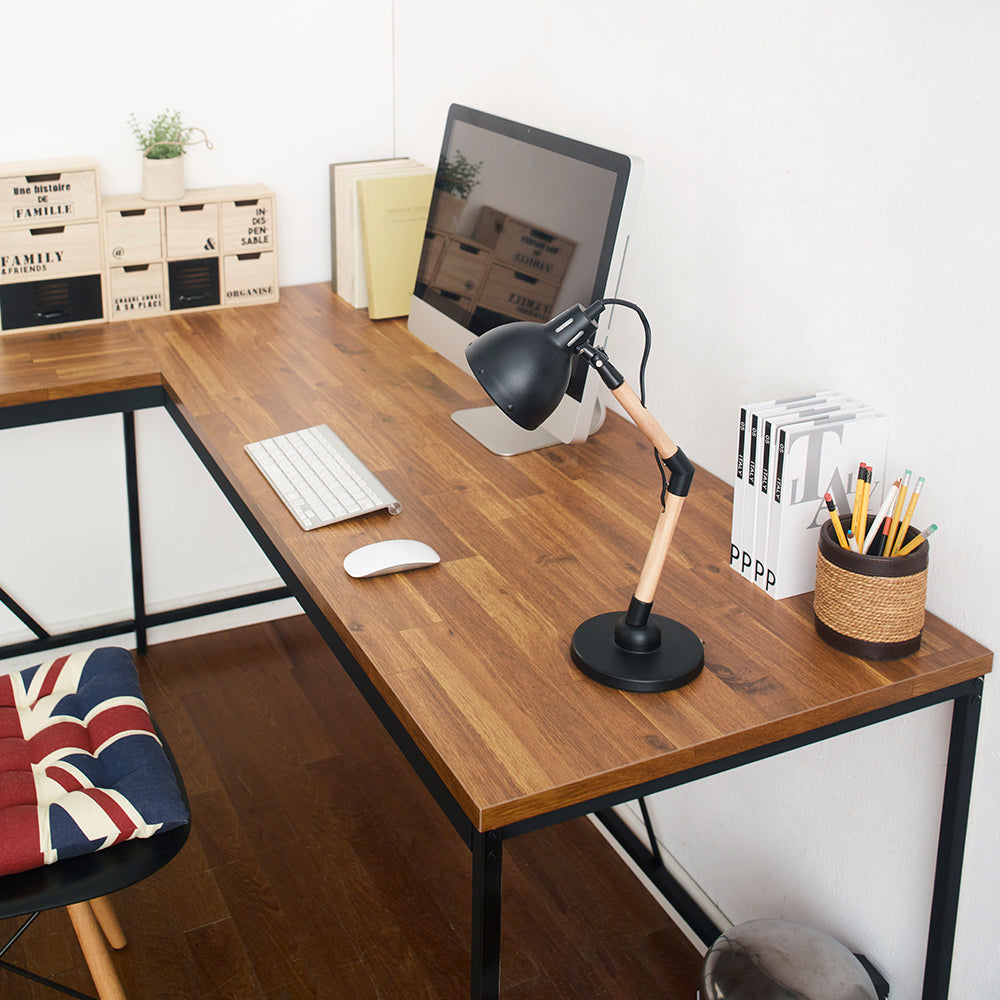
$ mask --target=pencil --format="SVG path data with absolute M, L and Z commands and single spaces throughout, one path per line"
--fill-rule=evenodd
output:
M 898 555 L 903 544 L 918 500 L 925 481 L 924 477 L 919 477 L 911 497 L 903 520 L 901 523 L 895 539 L 892 555 Z
M 911 475 L 911 470 L 906 469 L 904 475 L 894 508 L 890 526 L 885 542 L 883 554 L 888 556 L 892 553 L 899 525 L 901 514 Z
M 847 533 L 847 537 L 850 549 L 855 552 L 860 553 L 856 537 L 852 529 L 848 529 Z
M 858 525 L 858 520 L 863 491 L 865 463 L 861 462 L 858 469 L 852 512 L 852 517 L 850 529 L 856 536 Z
M 928 537 L 937 530 L 937 524 L 932 524 L 916 536 L 908 543 L 896 552 L 895 555 L 900 556 L 904 556 L 908 554 L 917 547 Z
M 864 539 L 867 529 L 867 522 L 868 508 L 870 497 L 873 471 L 871 466 L 865 465 L 864 482 L 861 505 L 859 509 L 858 523 L 854 526 L 855 535 L 859 540 L 859 547 L 864 551 L 864 547 L 860 542 Z
M 849 548 L 839 516 L 838 517 L 834 502 L 830 493 L 826 493 L 824 496 L 825 503 L 830 513 L 832 523 L 839 542 L 842 548 L 849 549 Z

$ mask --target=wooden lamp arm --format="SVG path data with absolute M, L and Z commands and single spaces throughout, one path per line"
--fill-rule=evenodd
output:
M 634 599 L 644 605 L 651 605 L 690 484 L 693 468 L 683 453 L 643 405 L 635 391 L 623 380 L 620 385 L 611 389 L 612 393 L 637 426 L 656 448 L 659 458 L 672 474 L 664 501 L 664 506 L 658 520 L 634 594 Z M 609 367 L 605 361 L 604 368 Z

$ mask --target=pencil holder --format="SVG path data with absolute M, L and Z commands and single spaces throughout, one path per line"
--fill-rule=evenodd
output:
M 814 610 L 816 632 L 832 646 L 848 653 L 868 659 L 893 659 L 908 655 L 919 649 L 924 621 L 929 547 L 926 541 L 906 556 L 887 557 L 862 554 L 840 547 L 831 522 L 827 521 L 821 527 L 818 546 Z M 904 542 L 919 533 L 910 527 Z M 850 521 L 848 517 L 841 520 L 846 531 Z

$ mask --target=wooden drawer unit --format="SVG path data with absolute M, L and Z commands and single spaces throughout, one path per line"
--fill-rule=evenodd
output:
M 0 169 L 0 226 L 42 225 L 61 222 L 94 219 L 98 217 L 98 186 L 96 165 L 86 165 L 88 161 L 48 161 L 35 164 L 11 164 Z
M 147 314 L 258 304 L 278 300 L 275 204 L 273 192 L 263 186 L 243 185 L 220 188 L 189 190 L 180 200 L 164 203 L 145 202 L 139 195 L 113 196 L 104 200 L 112 315 Z M 148 273 L 132 269 L 133 264 L 149 264 Z
M 109 320 L 126 319 L 141 315 L 156 315 L 166 311 L 164 267 L 163 262 L 157 261 L 152 263 L 111 266 L 109 274 Z
M 224 259 L 223 280 L 223 302 L 227 305 L 243 305 L 258 302 L 274 301 L 277 296 L 276 258 L 272 251 L 254 253 L 225 255 Z
M 475 241 L 493 249 L 494 261 L 507 264 L 521 272 L 532 274 L 556 285 L 561 284 L 575 250 L 576 243 L 485 205 L 480 211 L 473 236 Z
M 188 258 L 199 255 L 219 255 L 219 206 L 215 203 L 190 203 L 165 206 L 166 253 L 168 258 Z
M 98 221 L 70 226 L 62 225 L 0 230 L 0 283 L 10 283 L 41 278 L 98 273 L 102 270 L 101 242 Z
M 273 218 L 273 198 L 249 198 L 222 202 L 222 252 L 226 254 L 242 254 L 273 249 L 274 243 Z
M 110 263 L 124 265 L 158 260 L 163 254 L 161 213 L 158 207 L 124 209 L 105 212 L 106 239 Z
M 104 256 L 97 163 L 87 158 L 14 163 L 0 166 L 0 334 L 46 326 L 82 325 L 105 320 Z

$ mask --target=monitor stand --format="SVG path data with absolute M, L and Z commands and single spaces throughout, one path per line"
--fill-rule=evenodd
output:
M 494 405 L 457 411 L 450 415 L 457 424 L 494 454 L 505 456 L 512 456 L 560 444 L 564 442 L 543 428 L 529 431 L 516 424 Z M 603 406 L 599 401 L 595 406 L 589 433 L 595 433 L 603 423 L 604 413 Z

